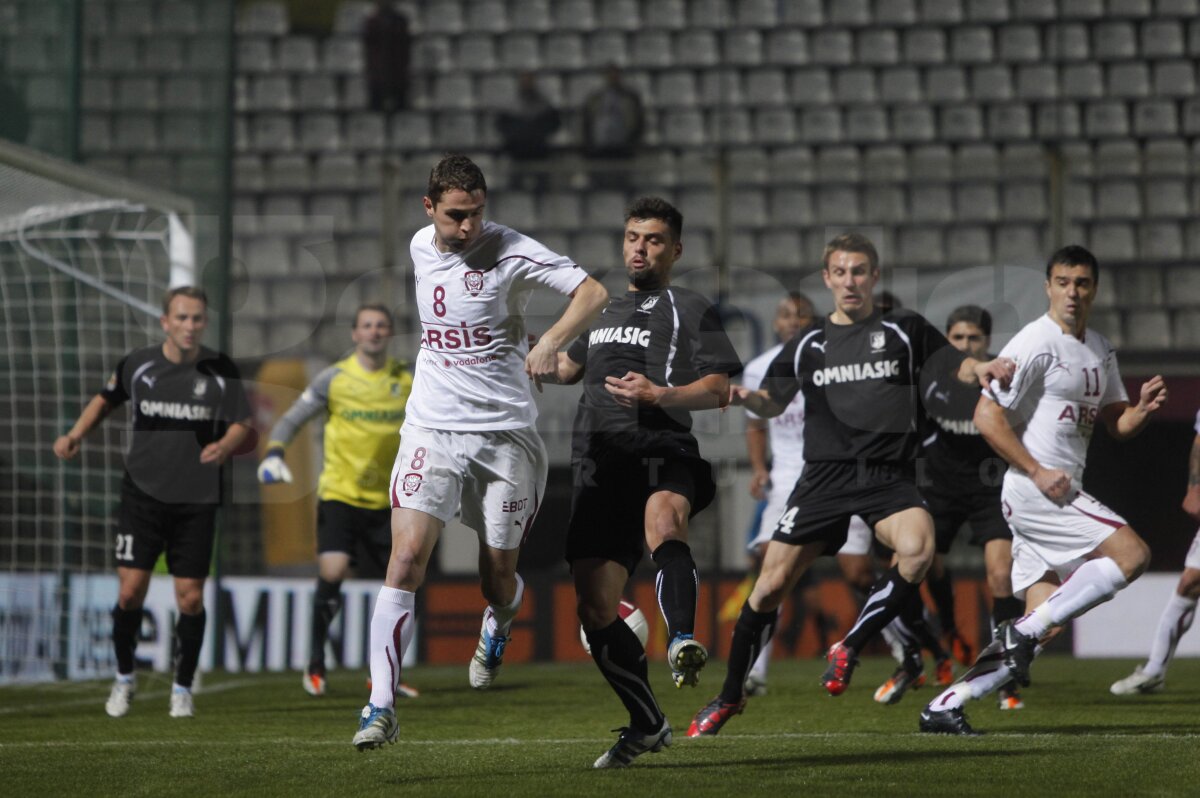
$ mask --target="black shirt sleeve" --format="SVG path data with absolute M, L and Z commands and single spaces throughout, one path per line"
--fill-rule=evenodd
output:
M 99 394 L 109 405 L 119 406 L 129 399 L 128 387 L 125 383 L 126 366 L 130 356 L 126 355 L 117 365 Z
M 586 367 L 589 334 L 590 330 L 585 330 L 581 335 L 577 337 L 567 350 L 568 357 L 573 361 Z
M 235 363 L 227 355 L 219 354 L 213 364 L 213 371 L 215 375 L 225 379 L 226 385 L 221 407 L 219 413 L 222 420 L 227 423 L 245 422 L 252 414 L 243 383 L 240 376 L 240 372 Z
M 802 383 L 796 370 L 797 350 L 804 335 L 797 335 L 787 342 L 776 357 L 768 367 L 760 387 L 765 390 L 772 401 L 779 406 L 786 407 L 800 390 Z
M 914 347 L 914 357 L 919 373 L 919 384 L 923 396 L 934 381 L 941 381 L 948 384 L 949 380 L 957 380 L 956 374 L 966 355 L 950 344 L 944 334 L 921 315 L 912 312 L 908 317 L 909 334 Z

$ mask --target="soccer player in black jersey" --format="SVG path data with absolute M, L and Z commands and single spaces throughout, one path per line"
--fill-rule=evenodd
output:
M 949 346 L 943 334 L 918 314 L 898 308 L 882 315 L 873 305 L 872 292 L 880 277 L 879 255 L 870 240 L 859 234 L 843 234 L 828 242 L 823 257 L 823 277 L 836 309 L 790 340 L 773 362 L 758 392 L 735 386 L 730 400 L 768 418 L 783 411 L 797 392 L 803 390 L 807 409 L 804 436 L 806 465 L 767 548 L 762 570 L 735 626 L 726 678 L 721 693 L 694 717 L 688 736 L 715 735 L 728 719 L 744 710 L 744 679 L 760 648 L 774 632 L 778 606 L 818 555 L 836 552 L 846 539 L 850 516 L 858 514 L 873 528 L 878 540 L 896 553 L 896 564 L 878 581 L 850 632 L 830 649 L 821 683 L 833 697 L 845 692 L 857 660 L 857 652 L 894 617 L 918 589 L 935 551 L 933 522 L 916 485 L 914 460 L 920 441 L 920 388 L 933 375 L 955 375 L 963 382 L 985 379 L 1009 380 L 1013 365 L 1006 361 L 980 362 Z
M 239 449 L 251 431 L 250 411 L 237 368 L 231 359 L 200 344 L 208 320 L 206 294 L 197 287 L 177 287 L 165 294 L 160 322 L 166 337 L 164 343 L 131 351 L 120 361 L 103 389 L 88 403 L 70 431 L 56 440 L 53 452 L 63 460 L 77 456 L 82 439 L 122 403 L 130 403 L 132 426 L 117 518 L 116 553 L 119 593 L 113 612 L 113 640 L 118 670 L 105 710 L 111 717 L 125 716 L 136 689 L 134 658 L 144 602 L 156 560 L 165 549 L 180 614 L 175 631 L 179 642 L 175 678 L 170 699 L 170 717 L 191 717 L 194 713 L 191 689 L 205 630 L 203 591 L 211 560 L 216 511 L 221 499 L 220 466 Z
M 617 616 L 621 593 L 648 545 L 659 571 L 655 586 L 670 638 L 668 659 L 676 686 L 695 685 L 707 657 L 706 648 L 693 638 L 699 576 L 687 542 L 688 520 L 711 503 L 716 489 L 709 463 L 702 459 L 691 431 L 691 411 L 726 406 L 730 381 L 742 368 L 712 303 L 692 291 L 671 286 L 671 268 L 683 253 L 681 212 L 659 198 L 641 198 L 629 206 L 625 222 L 623 253 L 629 280 L 627 294 L 614 298 L 591 328 L 560 356 L 556 382 L 569 383 L 583 380 L 584 388 L 574 426 L 573 451 L 574 493 L 565 552 L 575 580 L 579 616 L 595 662 L 630 714 L 630 726 L 623 729 L 617 743 L 594 763 L 596 768 L 625 767 L 638 755 L 670 745 L 673 733 L 650 687 L 644 649 L 634 632 Z

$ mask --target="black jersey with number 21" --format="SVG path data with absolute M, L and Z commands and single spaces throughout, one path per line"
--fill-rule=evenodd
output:
M 923 418 L 919 393 L 921 384 L 936 375 L 954 373 L 963 357 L 934 326 L 918 314 L 898 308 L 883 316 L 877 311 L 862 321 L 842 326 L 824 318 L 789 340 L 769 368 L 762 385 L 775 403 L 786 406 L 798 391 L 803 391 L 806 415 L 804 434 L 805 460 L 811 462 L 864 460 L 902 463 L 912 461 L 919 447 Z

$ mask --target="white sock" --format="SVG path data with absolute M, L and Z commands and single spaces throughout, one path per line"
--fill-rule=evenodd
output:
M 136 682 L 135 673 L 125 674 L 118 672 L 116 675 L 116 680 L 124 684 L 130 684 Z
M 1051 627 L 1063 624 L 1093 607 L 1110 599 L 1128 584 L 1119 567 L 1111 558 L 1103 557 L 1085 562 L 1044 602 L 1015 624 L 1015 628 L 1023 634 L 1037 638 L 1042 637 Z
M 1153 676 L 1165 675 L 1180 639 L 1190 628 L 1194 619 L 1198 599 L 1183 597 L 1174 592 L 1161 615 L 1147 663 L 1142 668 L 1143 673 Z
M 763 644 L 758 655 L 749 672 L 748 676 L 764 682 L 767 680 L 768 668 L 773 647 L 773 639 Z
M 523 599 L 524 582 L 520 574 L 515 574 L 516 584 L 516 591 L 513 599 L 508 605 L 499 607 L 489 604 L 488 610 L 490 611 L 485 617 L 488 633 L 493 636 L 507 636 L 511 628 L 511 623 L 518 613 Z
M 404 654 L 412 640 L 415 629 L 415 593 L 385 586 L 380 589 L 372 615 L 370 631 L 370 668 L 372 683 L 370 703 L 378 707 L 394 708 L 397 687 L 401 680 L 401 665 Z
M 177 683 L 172 683 L 172 692 L 177 693 L 191 693 L 191 687 L 185 687 Z
M 962 677 L 935 698 L 928 706 L 931 710 L 942 711 L 961 708 L 968 700 L 976 700 L 985 696 L 1009 682 L 1012 678 L 1010 669 L 1004 664 L 1001 644 L 997 641 L 992 641 L 980 654 L 975 663 Z

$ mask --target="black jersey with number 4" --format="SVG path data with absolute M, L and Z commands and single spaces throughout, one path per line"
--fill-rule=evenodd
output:
M 568 357 L 584 366 L 583 391 L 576 417 L 575 433 L 659 432 L 688 433 L 692 425 L 690 410 L 649 406 L 633 408 L 621 407 L 605 389 L 606 376 L 622 377 L 629 372 L 641 373 L 658 386 L 684 386 L 711 374 L 737 375 L 742 366 L 713 305 L 700 294 L 676 286 L 657 290 L 629 292 L 612 300 L 590 330 L 581 335 L 568 350 Z
M 919 447 L 924 415 L 920 403 L 920 386 L 936 375 L 953 374 L 963 357 L 934 326 L 918 314 L 900 308 L 883 315 L 877 311 L 865 319 L 849 325 L 837 325 L 825 317 L 790 340 L 769 367 L 762 384 L 774 402 L 786 407 L 798 391 L 803 391 L 805 406 L 804 449 L 806 462 L 866 460 L 903 463 L 912 461 Z
M 247 420 L 251 413 L 236 365 L 225 355 L 203 347 L 195 362 L 176 364 L 167 359 L 160 344 L 132 351 L 120 361 L 100 394 L 111 406 L 131 402 L 132 433 L 125 459 L 126 480 L 148 495 L 165 503 L 217 503 L 220 499 L 220 468 L 199 463 L 203 447 L 222 438 L 231 423 Z

